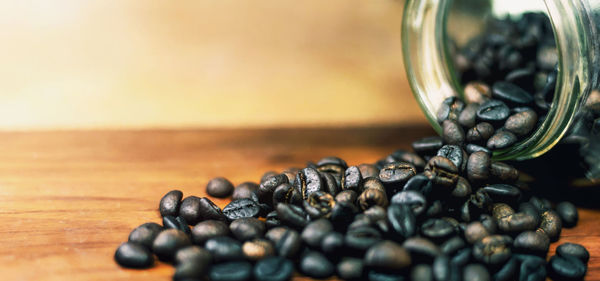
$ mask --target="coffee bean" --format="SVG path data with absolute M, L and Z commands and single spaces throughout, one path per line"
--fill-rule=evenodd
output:
M 582 280 L 586 273 L 587 269 L 585 264 L 575 257 L 569 256 L 560 256 L 556 255 L 549 259 L 548 267 L 549 271 L 549 276 L 554 280 Z
M 551 204 L 548 200 L 535 197 L 531 197 L 529 201 L 532 204 L 537 208 L 541 216 L 541 213 L 546 211 L 552 209 L 552 205 Z
M 174 257 L 175 253 L 180 249 L 192 244 L 188 236 L 183 232 L 177 229 L 166 229 L 159 233 L 153 242 L 152 247 L 153 253 L 157 255 L 160 260 L 167 261 L 171 261 Z
M 344 190 L 353 190 L 359 192 L 362 190 L 362 180 L 363 178 L 360 172 L 360 169 L 356 166 L 351 166 L 346 169 L 343 175 L 341 183 L 342 183 L 341 189 Z
M 433 276 L 433 270 L 431 266 L 427 264 L 418 264 L 413 267 L 410 276 L 410 280 L 429 281 L 434 281 Z
M 279 218 L 277 211 L 273 211 L 268 213 L 265 219 L 265 224 L 268 230 L 269 229 L 276 227 L 283 225 L 282 224 Z
M 560 256 L 571 256 L 577 258 L 585 264 L 587 264 L 589 260 L 590 256 L 589 252 L 586 249 L 586 248 L 579 244 L 571 243 L 563 243 L 556 248 L 556 254 Z
M 338 277 L 344 280 L 364 280 L 363 262 L 362 259 L 349 257 L 345 257 L 336 265 Z
M 483 187 L 482 190 L 486 192 L 493 202 L 504 202 L 511 205 L 515 206 L 519 200 L 521 196 L 521 191 L 517 188 L 511 185 L 505 184 L 492 184 Z
M 343 159 L 337 157 L 329 156 L 331 157 L 327 157 L 323 158 L 317 162 L 318 170 L 322 172 L 338 174 L 343 174 L 344 172 L 348 167 L 346 163 Z
M 370 281 L 405 281 L 407 280 L 405 276 L 403 275 L 406 273 L 398 273 L 391 271 L 380 271 L 373 269 L 371 269 L 367 271 L 367 279 Z
M 301 170 L 300 168 L 292 167 L 284 170 L 281 174 L 285 174 L 288 179 L 288 182 L 292 183 L 295 181 L 295 177 L 300 170 Z
M 481 144 L 486 143 L 489 138 L 494 134 L 495 130 L 493 126 L 489 123 L 485 122 L 481 122 L 467 130 L 465 138 L 467 142 L 477 144 Z
M 491 150 L 488 149 L 482 146 L 477 145 L 473 144 L 467 144 L 465 148 L 467 154 L 472 154 L 476 152 L 483 152 L 489 155 L 493 154 L 492 153 Z
M 510 110 L 508 106 L 503 102 L 499 100 L 488 100 L 481 104 L 477 112 L 477 116 L 479 120 L 493 124 L 502 124 L 510 114 Z
M 243 260 L 244 258 L 241 242 L 229 237 L 224 236 L 212 238 L 206 241 L 205 245 L 205 249 L 209 251 L 212 255 L 213 259 L 217 263 L 226 261 Z
M 230 227 L 231 232 L 238 240 L 243 241 L 260 238 L 265 234 L 266 227 L 264 222 L 255 218 L 249 217 L 237 219 L 231 222 Z
M 421 231 L 424 236 L 434 241 L 444 241 L 456 233 L 456 228 L 449 221 L 442 219 L 438 219 L 432 218 L 434 219 L 429 219 L 424 222 L 421 227 Z
M 511 246 L 513 242 L 511 238 L 507 236 L 497 235 L 492 235 L 485 237 L 474 244 L 473 251 L 473 257 L 477 260 L 486 264 L 491 265 L 500 265 L 509 259 L 511 255 Z
M 504 126 L 504 128 L 518 136 L 525 136 L 531 133 L 537 123 L 537 114 L 532 110 L 527 110 L 520 112 L 516 113 L 508 117 Z
M 290 280 L 294 272 L 294 264 L 290 260 L 280 257 L 267 257 L 267 258 L 259 260 L 256 264 L 254 268 L 254 279 L 258 281 L 285 281 Z
M 208 267 L 212 262 L 212 257 L 209 251 L 205 249 L 198 246 L 188 246 L 178 250 L 175 255 L 174 260 L 175 264 L 181 264 L 189 262 L 195 263 L 203 267 Z
M 572 203 L 564 201 L 566 202 L 564 202 L 559 203 L 556 207 L 556 212 L 560 217 L 562 221 L 563 226 L 568 228 L 573 227 L 577 224 L 578 218 L 578 212 L 576 208 Z
M 504 80 L 507 82 L 514 84 L 518 86 L 523 89 L 524 89 L 528 90 L 532 88 L 530 87 L 531 83 L 535 78 L 534 79 L 535 74 L 534 70 L 530 68 L 522 68 L 511 71 L 507 74 Z
M 437 156 L 441 156 L 448 159 L 453 162 L 456 167 L 459 168 L 460 171 L 464 171 L 466 169 L 466 165 L 468 156 L 464 150 L 459 146 L 455 145 L 445 145 L 437 152 Z
M 442 124 L 443 135 L 442 133 L 444 142 L 451 145 L 462 145 L 465 140 L 465 133 L 462 127 L 455 121 L 445 120 Z
M 224 198 L 229 196 L 233 193 L 234 187 L 232 183 L 228 180 L 222 177 L 216 177 L 218 178 L 214 178 L 209 181 L 206 187 L 206 191 L 208 195 L 219 198 Z
M 239 199 L 237 200 L 231 201 L 228 205 L 224 207 L 222 211 L 226 218 L 231 221 L 242 218 L 254 217 L 258 217 L 260 210 L 258 203 L 250 199 Z
M 190 235 L 191 233 L 189 226 L 185 220 L 180 216 L 176 218 L 171 216 L 167 216 L 163 217 L 163 225 L 165 229 L 177 229 L 183 232 L 187 235 Z
M 452 96 L 445 99 L 440 106 L 437 112 L 437 119 L 440 123 L 446 120 L 451 120 L 456 121 L 462 110 L 464 109 L 465 105 L 461 100 L 456 97 Z
M 397 150 L 390 155 L 394 160 L 389 162 L 405 162 L 409 163 L 418 169 L 421 170 L 425 167 L 426 163 L 424 159 L 417 154 L 415 153 L 403 150 Z M 368 177 L 364 174 L 363 175 L 363 179 L 364 178 Z
M 351 190 L 345 190 L 343 191 L 342 191 L 335 196 L 335 201 L 339 203 L 345 202 L 343 203 L 353 204 L 356 202 L 358 195 L 355 191 Z
M 493 276 L 493 280 L 498 281 L 509 281 L 518 280 L 517 273 L 518 275 L 519 267 L 519 261 L 515 258 L 513 257 L 502 266 Z M 524 279 L 522 280 L 526 280 L 528 279 Z
M 435 136 L 437 137 L 427 137 L 416 141 L 412 143 L 412 147 L 415 152 L 420 155 L 433 155 L 444 145 L 442 139 L 443 138 Z
M 549 248 L 550 242 L 549 238 L 544 234 L 533 231 L 526 231 L 521 233 L 515 238 L 514 243 L 514 248 L 515 252 L 539 256 L 545 258 Z
M 457 183 L 451 193 L 452 197 L 453 197 L 461 202 L 464 202 L 472 193 L 472 189 L 470 184 L 466 179 L 462 177 L 458 177 Z
M 463 272 L 463 279 L 461 280 L 468 281 L 488 281 L 492 280 L 492 279 L 489 273 L 485 267 L 479 264 L 471 264 L 464 267 Z
M 406 249 L 392 241 L 386 240 L 378 243 L 370 247 L 367 251 L 364 257 L 365 265 L 375 269 L 390 270 L 400 270 L 409 267 L 412 261 L 410 255 Z
M 538 227 L 541 221 L 541 217 L 539 213 L 537 208 L 532 204 L 528 202 L 524 202 L 519 205 L 519 212 L 527 214 L 533 217 L 535 226 L 536 224 Z
M 455 254 L 458 251 L 467 247 L 466 243 L 463 239 L 458 236 L 454 236 L 446 241 L 440 245 L 440 249 L 443 254 L 446 255 L 451 256 Z
M 195 225 L 192 229 L 192 239 L 194 243 L 198 245 L 202 245 L 209 239 L 216 237 L 223 236 L 227 236 L 229 233 L 229 229 L 228 225 L 221 221 L 211 220 L 206 220 Z
M 460 211 L 461 215 L 461 219 L 466 222 L 469 222 L 484 213 L 487 212 L 492 202 L 486 192 L 480 189 L 469 197 L 469 199 L 465 202 Z
M 519 171 L 512 166 L 501 162 L 495 161 L 491 163 L 490 169 L 490 173 L 493 179 L 495 179 L 501 182 L 509 183 L 513 183 L 517 181 L 519 177 Z
M 457 183 L 458 177 L 458 169 L 453 162 L 446 158 L 441 156 L 433 156 L 429 161 L 425 168 L 424 175 L 428 177 L 434 185 L 449 187 Z
M 518 280 L 523 280 L 542 281 L 546 279 L 546 263 L 545 259 L 537 256 L 527 255 L 515 255 L 516 259 L 520 262 L 519 275 Z
M 490 155 L 484 152 L 475 152 L 469 156 L 467 164 L 467 174 L 470 181 L 476 182 L 480 182 L 484 181 L 488 179 L 490 175 L 490 167 L 491 163 L 490 159 Z
M 493 204 L 491 212 L 493 217 L 498 221 L 515 213 L 515 210 L 509 205 L 505 203 L 496 203 L 494 204 Z
M 533 103 L 533 96 L 518 86 L 514 84 L 507 82 L 499 81 L 494 83 L 492 87 L 492 96 L 497 99 L 501 100 L 509 104 L 516 105 L 525 105 Z
M 343 202 L 337 202 L 331 212 L 330 220 L 334 226 L 334 228 L 338 230 L 342 230 L 346 228 L 352 221 L 359 210 L 355 205 Z
M 283 203 L 279 203 L 276 208 L 280 221 L 286 225 L 297 228 L 301 228 L 305 227 L 308 223 L 307 215 L 305 211 L 301 207 Z
M 294 258 L 297 254 L 300 249 L 302 242 L 300 234 L 292 229 L 285 229 L 278 240 L 274 241 L 276 251 L 278 255 L 287 258 Z
M 117 249 L 114 255 L 115 261 L 120 265 L 124 267 L 133 268 L 147 268 L 152 266 L 154 262 L 154 259 L 152 254 L 148 248 L 141 244 L 136 243 L 132 242 L 125 242 L 120 245 Z
M 373 188 L 369 188 L 364 190 L 361 194 L 358 199 L 358 203 L 361 209 L 364 210 L 368 209 L 374 206 L 387 207 L 389 202 L 388 201 L 387 196 L 384 190 Z
M 210 270 L 209 276 L 211 281 L 241 281 L 250 280 L 252 276 L 252 266 L 250 263 L 243 261 L 236 261 L 232 262 L 229 262 L 213 265 Z
M 235 187 L 232 196 L 232 200 L 245 199 L 253 199 L 255 195 L 256 197 L 259 185 L 253 182 L 244 182 Z
M 396 162 L 392 163 L 389 163 L 383 166 L 380 170 L 379 178 L 386 188 L 389 193 L 393 194 L 397 191 L 401 190 L 404 184 L 412 177 L 416 174 L 416 169 L 410 164 L 406 162 Z
M 298 172 L 296 177 L 296 181 L 294 182 L 294 186 L 298 191 L 301 195 L 305 201 L 311 193 L 324 190 L 324 184 L 322 180 L 318 171 L 312 168 L 305 168 Z
M 268 204 L 272 204 L 273 198 L 273 193 L 277 187 L 283 184 L 289 183 L 286 175 L 282 174 L 278 174 L 273 176 L 268 177 L 265 181 L 261 183 L 258 189 L 257 193 L 260 203 Z
M 275 249 L 273 244 L 269 240 L 259 239 L 253 239 L 255 240 L 250 240 L 243 243 L 242 248 L 243 253 L 245 258 L 250 261 L 256 261 L 275 255 Z
M 329 220 L 325 219 L 318 219 L 308 224 L 303 230 L 301 236 L 303 241 L 308 245 L 315 248 L 319 247 L 323 238 L 333 230 L 333 226 Z
M 200 216 L 203 220 L 214 220 L 227 221 L 227 219 L 220 208 L 213 202 L 209 198 L 204 197 L 199 200 L 199 207 L 198 211 Z M 184 217 L 190 225 L 194 225 L 197 223 L 193 223 Z M 183 202 L 182 205 L 183 208 Z
M 452 265 L 450 264 L 450 260 L 447 256 L 441 255 L 436 257 L 432 265 L 434 279 L 437 280 L 451 280 L 452 270 Z
M 321 191 L 317 191 L 310 194 L 307 199 L 303 203 L 304 209 L 311 219 L 317 219 L 322 217 L 327 219 L 331 214 L 332 210 L 336 203 L 334 197 L 328 193 Z
M 193 262 L 186 262 L 176 265 L 175 272 L 173 276 L 173 280 L 177 281 L 190 280 L 196 280 L 200 279 L 204 277 L 208 271 L 209 265 L 202 264 L 198 264 L 192 261 Z
M 412 210 L 411 205 L 407 204 L 393 204 L 388 207 L 387 214 L 388 221 L 391 227 L 398 239 L 402 240 L 414 236 L 417 230 L 416 218 Z
M 184 199 L 181 204 L 179 211 L 179 215 L 185 219 L 189 224 L 194 225 L 204 219 L 203 218 L 202 213 L 200 209 L 201 207 L 201 198 L 194 196 L 189 196 Z
M 267 171 L 261 176 L 260 183 L 261 184 L 265 182 L 271 177 L 278 175 L 278 173 L 274 171 Z
M 161 216 L 178 216 L 180 206 L 183 195 L 182 191 L 177 190 L 170 191 L 161 198 L 159 205 L 159 209 Z
M 507 148 L 516 143 L 518 139 L 517 138 L 514 134 L 508 131 L 504 130 L 499 130 L 495 132 L 495 133 L 487 142 L 487 146 L 488 148 L 493 150 Z
M 411 257 L 415 263 L 420 262 L 424 262 L 429 263 L 434 260 L 434 258 L 438 256 L 442 253 L 439 247 L 431 241 L 427 239 L 419 237 L 412 237 L 405 240 L 402 245 L 406 250 L 410 253 Z
M 478 103 L 471 103 L 466 106 L 466 107 L 461 113 L 458 119 L 458 122 L 462 127 L 467 128 L 471 128 L 475 126 L 476 124 L 476 120 L 477 116 L 476 115 L 477 111 L 479 108 L 480 104 Z
M 302 256 L 299 267 L 301 272 L 305 275 L 309 277 L 322 279 L 330 277 L 334 274 L 335 268 L 333 264 L 324 256 L 320 253 L 315 251 L 311 251 Z
M 428 217 L 435 217 L 440 216 L 443 212 L 444 211 L 443 209 L 444 207 L 440 200 L 436 200 L 429 204 L 429 206 L 425 212 L 425 215 Z
M 466 230 L 465 228 L 464 236 L 466 241 L 471 244 L 475 244 L 478 241 L 485 237 L 489 236 L 490 234 L 481 222 L 476 221 L 469 224 L 468 224 Z
M 158 224 L 150 222 L 151 223 L 145 223 L 132 230 L 128 238 L 129 242 L 140 244 L 150 249 L 152 247 L 152 243 L 157 235 L 163 230 L 162 226 Z
M 323 238 L 321 242 L 321 249 L 325 254 L 330 255 L 338 255 L 340 251 L 344 248 L 344 237 L 341 233 L 337 232 L 330 232 L 330 233 L 323 237 Z
M 322 172 L 320 173 L 323 183 L 323 191 L 324 191 L 334 196 L 338 194 L 339 193 L 341 188 L 340 185 L 339 181 L 341 181 L 341 178 L 337 179 L 334 175 L 329 173 Z
M 541 214 L 540 230 L 548 236 L 552 242 L 558 240 L 560 233 L 562 229 L 562 223 L 560 218 L 558 214 L 551 210 L 547 210 Z
M 405 204 L 409 206 L 415 216 L 418 216 L 425 212 L 427 207 L 427 201 L 424 195 L 417 191 L 410 190 L 406 190 L 400 192 L 393 196 L 391 200 L 391 204 Z
M 363 252 L 367 250 L 367 249 L 381 240 L 381 235 L 379 231 L 372 227 L 360 227 L 348 230 L 344 238 L 344 244 L 349 248 L 358 252 Z

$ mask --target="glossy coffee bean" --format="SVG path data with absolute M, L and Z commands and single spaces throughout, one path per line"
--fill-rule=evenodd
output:
M 330 220 L 334 226 L 334 228 L 338 230 L 342 230 L 346 228 L 353 220 L 355 216 L 359 211 L 358 207 L 356 205 L 342 202 L 337 202 L 331 212 Z
M 360 169 L 356 166 L 351 166 L 346 169 L 343 175 L 341 182 L 342 184 L 341 189 L 344 190 L 353 190 L 358 192 L 362 191 L 362 182 L 363 178 L 361 174 Z
M 585 264 L 587 264 L 589 260 L 590 256 L 590 255 L 586 248 L 579 244 L 571 243 L 563 243 L 556 248 L 556 254 L 560 256 L 571 256 L 577 258 L 583 262 Z
M 283 203 L 296 205 L 300 206 L 303 200 L 301 195 L 296 188 L 290 184 L 286 183 L 279 186 L 274 190 L 273 195 L 273 206 L 277 206 L 278 203 Z
M 166 229 L 159 233 L 153 242 L 152 247 L 152 252 L 157 255 L 159 259 L 165 261 L 172 261 L 175 255 L 178 250 L 192 244 L 188 236 L 183 232 L 179 230 L 175 229 Z
M 549 276 L 554 280 L 582 280 L 586 273 L 587 269 L 586 265 L 579 260 L 575 257 L 569 256 L 560 256 L 556 255 L 549 259 L 548 266 Z
M 402 245 L 410 254 L 412 259 L 416 263 L 421 262 L 430 263 L 438 256 L 442 253 L 439 247 L 431 241 L 427 239 L 419 237 L 412 237 L 405 240 Z
M 455 145 L 445 145 L 437 152 L 437 156 L 441 156 L 448 159 L 453 162 L 456 167 L 459 168 L 460 171 L 464 171 L 466 167 L 466 164 L 468 156 L 464 150 L 459 146 Z
M 209 275 L 211 281 L 241 281 L 250 280 L 252 277 L 252 266 L 250 263 L 243 261 L 236 261 L 232 262 L 229 262 L 213 265 L 210 270 Z
M 184 199 L 181 203 L 179 211 L 179 215 L 185 219 L 189 224 L 194 225 L 204 219 L 202 213 L 200 209 L 202 206 L 201 202 L 201 198 L 194 196 L 189 196 Z
M 318 170 L 322 172 L 332 173 L 337 174 L 343 174 L 344 172 L 348 167 L 346 162 L 342 159 L 337 157 L 331 156 L 323 158 L 317 162 Z
M 513 235 L 525 231 L 535 230 L 537 226 L 536 223 L 537 222 L 534 217 L 528 214 L 522 213 L 516 213 L 509 216 L 499 219 L 497 222 L 499 230 L 503 233 L 509 234 Z
M 549 248 L 550 242 L 549 238 L 544 234 L 533 231 L 526 231 L 520 233 L 514 240 L 514 244 L 513 242 L 515 252 L 531 255 L 534 255 L 542 257 L 546 257 Z
M 477 152 L 483 152 L 489 154 L 487 155 L 491 155 L 492 154 L 491 150 L 488 149 L 482 146 L 477 145 L 473 144 L 468 144 L 465 146 L 465 150 L 469 155 L 474 153 Z
M 477 260 L 486 264 L 491 265 L 501 265 L 509 259 L 511 255 L 511 246 L 513 242 L 511 238 L 507 236 L 497 235 L 492 235 L 485 237 L 474 244 L 473 251 L 473 257 Z
M 382 190 L 374 188 L 368 188 L 363 191 L 358 198 L 358 204 L 361 209 L 364 210 L 368 209 L 374 206 L 387 207 L 389 203 L 385 190 Z
M 455 121 L 445 120 L 442 124 L 442 129 L 443 133 L 442 136 L 445 143 L 452 145 L 462 145 L 465 140 L 465 133 L 462 127 Z
M 294 264 L 290 260 L 280 257 L 270 257 L 263 259 L 259 260 L 254 267 L 253 275 L 255 280 L 260 281 L 285 281 L 290 280 L 294 272 Z
M 468 179 L 473 182 L 480 182 L 484 181 L 488 179 L 490 175 L 490 166 L 491 164 L 490 155 L 484 152 L 475 152 L 469 156 L 467 164 L 467 171 Z
M 330 216 L 333 209 L 336 203 L 334 197 L 328 193 L 321 191 L 312 192 L 308 197 L 303 203 L 304 211 L 309 215 L 311 219 L 326 218 Z
M 420 192 L 424 195 L 427 195 L 431 193 L 433 187 L 431 182 L 428 177 L 423 174 L 417 174 L 409 179 L 406 183 L 403 188 L 403 191 L 416 191 Z
M 507 82 L 500 81 L 495 83 L 492 87 L 492 94 L 493 98 L 504 101 L 508 104 L 517 105 L 525 105 L 533 103 L 533 96 L 518 86 L 514 84 Z
M 260 203 L 268 204 L 272 204 L 273 198 L 273 193 L 277 187 L 283 184 L 289 183 L 286 175 L 282 174 L 278 174 L 273 176 L 268 177 L 265 181 L 261 183 L 258 189 L 257 193 Z
M 302 244 L 302 242 L 300 234 L 294 230 L 290 229 L 285 229 L 281 234 L 281 236 L 275 241 L 273 241 L 275 245 L 275 249 L 278 255 L 287 258 L 294 258 L 298 253 Z
M 341 182 L 339 182 L 334 175 L 329 173 L 322 172 L 320 173 L 322 178 L 324 187 L 323 191 L 324 191 L 334 196 L 338 194 L 339 193 L 341 189 L 340 184 L 341 186 Z M 340 180 L 341 181 L 341 177 Z
M 335 197 L 335 201 L 339 203 L 344 202 L 344 203 L 353 204 L 355 203 L 358 197 L 358 195 L 355 191 L 351 190 L 346 190 L 338 193 Z
M 294 187 L 298 190 L 304 200 L 306 200 L 310 194 L 315 192 L 324 190 L 324 183 L 321 178 L 319 173 L 316 169 L 310 168 L 304 168 L 296 175 L 296 179 L 294 183 Z
M 409 252 L 401 246 L 393 241 L 385 240 L 374 245 L 368 249 L 364 257 L 364 262 L 366 266 L 373 268 L 385 270 L 400 270 L 409 267 L 412 261 Z
M 456 184 L 454 188 L 452 189 L 451 194 L 453 198 L 462 202 L 467 199 L 472 193 L 472 188 L 468 180 L 462 177 L 458 177 L 457 183 Z
M 217 263 L 226 261 L 243 260 L 244 257 L 241 243 L 233 238 L 223 236 L 219 237 L 212 238 L 206 241 L 205 245 L 205 249 L 209 251 L 213 258 L 214 262 L 218 262 Z
M 293 227 L 298 228 L 302 228 L 308 224 L 308 219 L 306 213 L 301 207 L 283 203 L 279 203 L 276 207 L 277 212 L 279 218 L 283 224 Z
M 344 280 L 364 280 L 364 267 L 362 259 L 349 257 L 343 257 L 336 267 L 337 276 Z
M 427 137 L 416 141 L 412 143 L 412 147 L 415 152 L 420 155 L 435 155 L 435 154 L 444 144 L 442 139 L 443 138 L 435 136 L 437 137 Z
M 426 163 L 424 159 L 416 153 L 403 150 L 397 150 L 390 155 L 395 160 L 390 162 L 405 162 L 409 163 L 418 169 L 421 170 L 425 167 Z M 363 177 L 366 178 L 367 176 L 363 174 Z
M 558 240 L 562 229 L 562 222 L 559 216 L 556 212 L 551 210 L 547 210 L 541 214 L 540 230 L 548 236 L 552 242 Z
M 465 138 L 467 142 L 477 144 L 481 144 L 486 143 L 489 138 L 494 134 L 495 130 L 493 126 L 489 123 L 485 122 L 481 122 L 470 128 L 466 133 Z
M 427 201 L 424 195 L 417 191 L 410 190 L 407 190 L 396 193 L 391 200 L 391 204 L 404 204 L 408 205 L 416 216 L 418 216 L 425 212 L 427 207 Z
M 431 266 L 427 264 L 419 264 L 412 267 L 412 268 L 410 276 L 410 280 L 412 280 L 417 281 L 415 280 L 424 281 L 434 281 L 433 274 L 433 270 Z
M 517 274 L 518 276 L 519 266 L 520 266 L 519 262 L 516 257 L 515 259 L 514 257 L 510 259 L 502 266 L 500 268 L 497 272 L 495 272 L 493 276 L 493 280 L 498 281 L 508 281 L 519 280 Z M 526 280 L 528 279 L 524 279 L 522 280 Z
M 488 281 L 492 280 L 490 274 L 487 269 L 483 266 L 479 264 L 469 264 L 463 269 L 463 273 L 462 280 L 467 281 Z
M 495 132 L 495 133 L 487 142 L 487 148 L 492 149 L 490 150 L 502 149 L 507 148 L 514 144 L 518 141 L 518 138 L 512 133 L 506 130 L 499 130 Z
M 255 240 L 250 240 L 243 243 L 242 248 L 243 253 L 246 260 L 252 261 L 256 261 L 275 255 L 275 249 L 273 244 L 271 241 L 263 239 L 253 239 Z
M 492 178 L 498 181 L 506 183 L 513 183 L 517 181 L 519 177 L 519 171 L 512 166 L 502 162 L 495 161 L 490 164 L 490 173 Z
M 521 191 L 516 187 L 511 185 L 505 184 L 493 184 L 487 185 L 481 189 L 486 192 L 493 202 L 503 202 L 513 206 L 515 206 L 519 200 L 521 196 Z
M 260 207 L 256 201 L 249 199 L 239 199 L 237 200 L 231 201 L 228 205 L 224 207 L 222 211 L 225 216 L 230 221 L 242 218 L 254 217 L 258 217 L 260 211 Z
M 328 255 L 338 255 L 343 248 L 344 250 L 344 235 L 338 232 L 331 232 L 324 237 L 323 238 L 321 242 L 321 248 L 322 252 Z
M 333 226 L 329 220 L 325 219 L 318 219 L 308 224 L 303 230 L 301 236 L 303 241 L 308 245 L 315 248 L 319 247 L 321 244 L 321 242 L 326 235 L 333 231 Z
M 411 205 L 407 204 L 393 204 L 388 207 L 387 212 L 387 219 L 392 231 L 393 231 L 399 240 L 406 239 L 415 235 L 417 230 L 416 219 L 415 215 L 412 210 Z
M 178 215 L 181 202 L 183 195 L 182 191 L 176 190 L 170 191 L 161 198 L 159 205 L 159 209 L 161 216 L 176 216 Z
M 253 239 L 262 238 L 266 230 L 266 227 L 264 222 L 255 218 L 243 218 L 237 219 L 231 222 L 230 227 L 229 225 L 230 230 L 234 237 L 241 241 L 245 241 Z
M 379 169 L 372 164 L 363 163 L 363 164 L 358 165 L 359 170 L 361 174 L 364 179 L 371 177 L 378 177 L 379 173 Z
M 540 222 L 541 222 L 541 218 L 540 214 L 538 210 L 534 205 L 529 202 L 524 202 L 520 204 L 519 205 L 519 212 L 528 214 L 534 218 L 535 224 L 539 226 Z
M 315 251 L 310 251 L 301 257 L 299 269 L 305 275 L 309 277 L 316 278 L 320 279 L 329 277 L 333 275 L 335 271 L 334 265 L 324 256 L 320 253 Z
M 546 269 L 546 260 L 537 256 L 516 254 L 518 255 L 514 255 L 520 264 L 518 272 L 518 280 L 523 280 L 542 281 L 546 279 L 547 272 Z
M 457 183 L 458 177 L 458 168 L 454 164 L 454 163 L 447 158 L 440 156 L 433 156 L 428 162 L 426 166 L 424 171 L 424 175 L 428 177 L 434 185 L 449 187 Z
M 365 226 L 367 227 L 361 227 L 350 229 L 347 232 L 344 238 L 344 245 L 354 251 L 361 253 L 367 250 L 367 249 L 381 240 L 381 234 L 376 228 Z
M 576 208 L 572 203 L 568 202 L 560 202 L 556 207 L 556 213 L 558 214 L 562 221 L 563 226 L 568 228 L 573 227 L 577 224 L 578 218 L 578 212 Z
M 369 177 L 364 179 L 363 182 L 363 190 L 370 189 L 376 189 L 381 191 L 386 192 L 385 186 L 383 184 L 379 179 L 378 176 L 376 177 Z
M 163 225 L 165 229 L 177 229 L 183 232 L 187 235 L 190 235 L 191 233 L 189 226 L 185 220 L 180 216 L 176 218 L 171 216 L 167 216 L 163 217 Z
M 405 273 L 396 272 L 392 271 L 381 271 L 373 269 L 369 269 L 366 274 L 369 281 L 406 281 Z
M 461 113 L 458 119 L 458 122 L 462 127 L 467 128 L 471 128 L 475 126 L 476 124 L 476 120 L 477 116 L 476 115 L 477 111 L 479 108 L 480 104 L 478 103 L 469 103 Z
M 441 219 L 429 219 L 423 223 L 421 227 L 421 233 L 426 237 L 434 241 L 444 241 L 452 236 L 456 233 L 456 229 L 454 225 L 447 220 Z
M 265 224 L 267 228 L 268 229 L 272 229 L 272 228 L 281 226 L 282 224 L 279 218 L 277 211 L 272 211 L 267 214 L 265 218 Z
M 258 190 L 259 185 L 253 182 L 244 182 L 235 187 L 232 196 L 232 200 L 245 199 L 253 199 L 256 194 Z
M 480 189 L 469 197 L 469 198 L 462 206 L 460 211 L 461 219 L 466 222 L 470 222 L 472 220 L 477 218 L 481 215 L 487 212 L 492 202 L 486 192 Z
M 532 132 L 536 125 L 538 120 L 537 114 L 532 110 L 528 110 L 519 112 L 509 116 L 504 124 L 504 128 L 517 136 L 526 136 Z
M 464 102 L 457 98 L 453 96 L 454 97 L 449 97 L 444 100 L 440 106 L 437 112 L 437 119 L 440 123 L 446 120 L 452 120 L 456 121 L 463 110 L 465 106 Z
M 487 122 L 493 124 L 502 124 L 510 114 L 510 110 L 508 106 L 503 102 L 499 100 L 488 100 L 481 104 L 477 112 L 477 116 L 480 121 Z
M 163 230 L 162 226 L 158 224 L 150 222 L 151 223 L 145 223 L 132 230 L 128 238 L 129 242 L 140 244 L 150 249 L 152 247 L 152 243 L 157 235 Z
M 466 241 L 470 244 L 474 244 L 478 241 L 490 235 L 488 231 L 481 222 L 475 221 L 467 225 L 467 227 L 464 232 L 464 236 Z
M 121 244 L 117 249 L 114 255 L 115 261 L 120 265 L 124 267 L 133 268 L 147 268 L 152 266 L 154 262 L 154 258 L 152 254 L 148 248 L 143 245 L 137 243 L 131 242 L 127 242 Z
M 209 266 L 204 264 L 198 264 L 194 262 L 183 262 L 185 263 L 178 264 L 175 268 L 175 272 L 173 276 L 173 280 L 177 281 L 192 280 L 198 280 L 202 278 L 208 273 Z
M 228 180 L 222 177 L 216 177 L 218 178 L 214 178 L 209 181 L 206 187 L 206 191 L 208 195 L 219 198 L 224 198 L 229 196 L 233 193 L 234 187 L 232 183 Z
M 274 171 L 267 171 L 261 176 L 260 183 L 261 184 L 267 181 L 270 177 L 278 175 L 278 173 Z
M 227 221 L 227 219 L 220 208 L 213 202 L 209 198 L 204 197 L 199 200 L 199 208 L 198 213 L 199 211 L 200 217 L 204 220 L 214 220 Z M 189 221 L 184 217 L 191 226 L 196 224 Z M 183 207 L 183 202 L 182 205 Z
M 450 256 L 454 255 L 456 252 L 467 247 L 468 246 L 466 242 L 462 238 L 458 236 L 454 236 L 446 241 L 440 245 L 440 249 L 442 254 Z
M 188 246 L 180 249 L 176 252 L 174 260 L 174 264 L 181 264 L 189 262 L 192 262 L 204 267 L 209 266 L 212 262 L 212 257 L 210 253 L 205 249 L 198 246 L 192 245 L 193 246 Z
M 412 177 L 416 175 L 416 171 L 415 167 L 410 164 L 406 162 L 395 162 L 393 163 L 389 163 L 383 166 L 380 170 L 379 179 L 384 185 L 389 193 L 394 194 L 396 190 L 401 190 L 404 184 Z
M 195 244 L 199 245 L 203 245 L 207 240 L 212 238 L 222 236 L 226 236 L 230 233 L 229 228 L 227 224 L 221 221 L 211 220 L 206 220 L 195 225 L 192 229 L 192 240 Z

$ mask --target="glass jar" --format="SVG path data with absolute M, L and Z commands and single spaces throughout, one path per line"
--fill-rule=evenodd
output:
M 436 119 L 436 113 L 443 100 L 451 96 L 464 97 L 463 88 L 459 81 L 449 49 L 452 44 L 461 44 L 478 35 L 489 18 L 501 18 L 509 15 L 516 18 L 524 13 L 533 11 L 545 13 L 551 21 L 558 55 L 558 76 L 553 101 L 546 118 L 530 136 L 508 148 L 494 152 L 494 160 L 522 160 L 537 157 L 545 153 L 555 146 L 565 135 L 574 122 L 575 118 L 593 89 L 598 89 L 600 58 L 600 36 L 597 31 L 600 26 L 600 0 L 410 0 L 406 0 L 402 28 L 402 38 L 404 61 L 409 81 L 414 95 L 434 129 L 441 134 L 441 128 Z

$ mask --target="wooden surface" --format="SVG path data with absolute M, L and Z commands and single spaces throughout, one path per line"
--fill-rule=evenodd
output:
M 179 188 L 187 195 L 204 196 L 205 183 L 214 176 L 226 176 L 236 184 L 248 180 L 258 181 L 263 172 L 270 170 L 280 171 L 290 166 L 302 166 L 309 160 L 315 161 L 324 156 L 337 155 L 344 158 L 351 164 L 374 161 L 398 148 L 407 148 L 413 139 L 433 133 L 428 128 L 378 128 L 370 129 L 237 130 L 233 131 L 115 131 L 5 133 L 0 135 L 0 280 L 170 280 L 174 268 L 160 263 L 151 270 L 121 269 L 113 260 L 114 251 L 134 227 L 149 221 L 160 222 L 157 205 L 162 195 L 173 188 Z M 571 241 L 585 245 L 591 253 L 588 280 L 600 280 L 600 224 L 596 223 L 600 216 L 599 210 L 580 209 L 580 225 L 573 229 L 564 229 L 561 242 Z M 215 200 L 222 207 L 227 200 Z

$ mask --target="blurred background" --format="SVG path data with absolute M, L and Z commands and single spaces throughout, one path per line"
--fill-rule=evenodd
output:
M 404 72 L 400 39 L 401 19 L 403 0 L 350 1 L 344 0 L 259 0 L 255 1 L 225 0 L 215 1 L 81 0 L 24 1 L 0 1 L 0 130 L 130 128 L 365 126 L 426 122 L 411 94 Z

